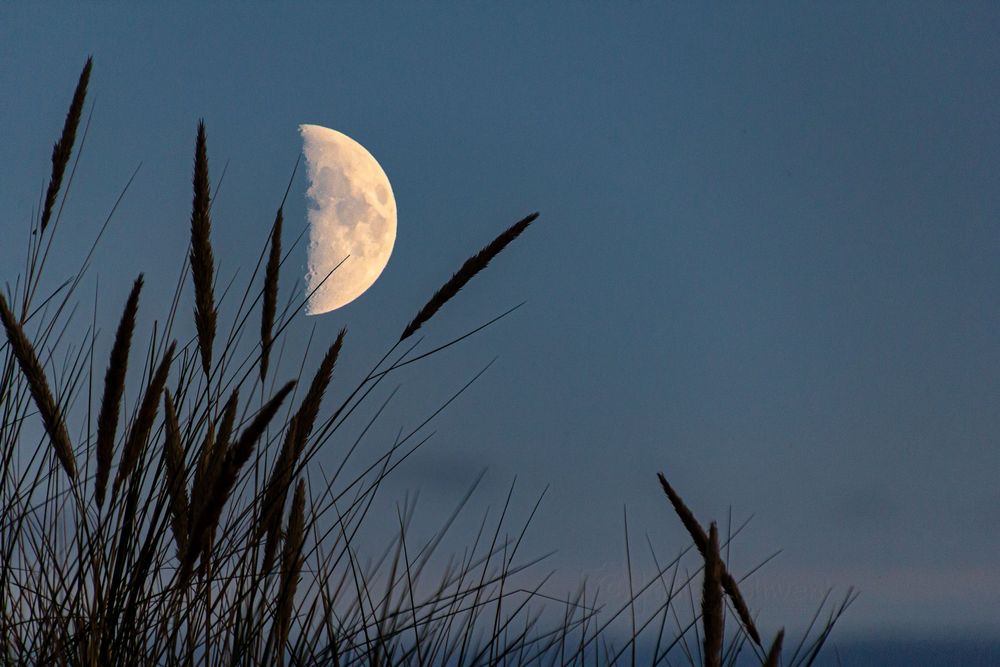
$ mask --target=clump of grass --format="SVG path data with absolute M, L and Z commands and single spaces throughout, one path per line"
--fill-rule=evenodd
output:
M 345 329 L 330 341 L 298 406 L 290 406 L 298 377 L 276 381 L 284 371 L 275 347 L 296 317 L 296 299 L 279 314 L 283 213 L 279 205 L 268 239 L 261 286 L 255 268 L 224 344 L 215 344 L 220 312 L 228 309 L 224 290 L 216 301 L 206 131 L 197 123 L 188 263 L 193 279 L 193 336 L 175 316 L 182 302 L 180 287 L 166 317 L 156 319 L 143 360 L 134 361 L 143 275 L 134 280 L 114 336 L 93 432 L 90 417 L 97 315 L 60 367 L 50 362 L 76 330 L 70 300 L 89 266 L 89 256 L 73 279 L 35 305 L 46 258 L 59 225 L 48 227 L 75 141 L 93 65 L 87 59 L 53 155 L 53 172 L 34 230 L 50 229 L 43 254 L 39 240 L 29 241 L 26 275 L 14 282 L 18 316 L 0 293 L 0 317 L 8 339 L 0 379 L 0 586 L 0 664 L 111 665 L 377 664 L 382 665 L 585 664 L 612 663 L 654 637 L 653 665 L 683 653 L 689 663 L 732 664 L 748 636 L 759 663 L 777 666 L 784 636 L 780 631 L 766 656 L 739 587 L 722 559 L 716 523 L 706 532 L 661 474 L 660 482 L 704 560 L 701 613 L 664 639 L 668 610 L 677 620 L 677 594 L 695 587 L 693 576 L 678 578 L 679 558 L 658 569 L 655 576 L 634 588 L 629 551 L 629 600 L 608 618 L 595 591 L 584 584 L 575 596 L 557 599 L 529 574 L 540 559 L 523 559 L 518 548 L 534 513 L 510 535 L 510 493 L 495 526 L 483 519 L 465 552 L 439 565 L 436 552 L 483 477 L 475 480 L 437 533 L 418 545 L 409 530 L 417 501 L 406 499 L 391 524 L 369 514 L 384 480 L 427 441 L 426 421 L 347 473 L 362 438 L 347 447 L 332 476 L 313 457 L 367 410 L 374 412 L 360 430 L 364 439 L 383 409 L 367 408 L 383 380 L 400 368 L 433 355 L 500 318 L 418 355 L 415 345 L 390 360 L 401 343 L 422 327 L 539 216 L 535 212 L 509 227 L 467 261 L 433 294 L 382 359 L 333 406 L 329 391 L 345 342 Z M 360 534 L 369 524 L 400 526 L 382 553 L 372 558 L 359 553 Z M 850 596 L 811 643 L 800 642 L 791 663 L 810 664 Z M 239 343 L 246 320 L 260 302 L 260 339 L 249 349 Z M 740 630 L 725 647 L 725 599 L 736 609 Z M 635 617 L 638 598 L 661 592 L 656 612 L 645 619 Z M 611 624 L 628 609 L 631 635 L 619 647 Z M 543 616 L 541 606 L 556 599 L 562 614 Z M 81 416 L 75 448 L 66 421 Z M 688 645 L 701 617 L 705 641 Z M 129 368 L 143 369 L 137 385 L 130 386 Z M 42 433 L 34 434 L 32 404 L 40 417 Z M 34 317 L 31 336 L 24 327 Z
M 198 512 L 192 516 L 190 538 L 187 551 L 181 562 L 181 581 L 185 581 L 198 557 L 206 559 L 210 556 L 209 549 L 225 504 L 229 499 L 241 471 L 251 457 L 254 447 L 294 386 L 295 381 L 289 381 L 264 405 L 250 424 L 231 445 L 227 444 L 226 431 L 220 431 L 221 437 L 216 442 L 217 453 L 213 453 L 215 474 L 209 481 L 210 491 L 206 492 L 205 501 L 200 504 Z M 230 409 L 226 415 L 233 414 L 236 410 Z M 236 401 L 230 400 L 230 406 L 234 406 Z M 228 423 L 232 424 L 232 419 L 227 419 Z

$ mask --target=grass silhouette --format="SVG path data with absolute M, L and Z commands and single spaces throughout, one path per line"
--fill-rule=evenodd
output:
M 402 345 L 538 217 L 528 214 L 471 257 L 419 310 L 385 354 L 339 405 L 323 406 L 348 336 L 341 330 L 310 378 L 286 377 L 272 351 L 309 297 L 279 309 L 283 214 L 281 207 L 225 337 L 211 236 L 211 188 L 206 128 L 199 121 L 195 149 L 190 250 L 169 312 L 140 352 L 132 339 L 142 312 L 143 275 L 138 276 L 123 307 L 106 369 L 95 421 L 90 387 L 102 362 L 94 359 L 95 326 L 80 335 L 71 325 L 75 291 L 89 266 L 90 254 L 73 278 L 41 298 L 41 277 L 63 213 L 58 197 L 70 187 L 75 167 L 70 165 L 93 65 L 88 58 L 75 91 L 62 135 L 53 149 L 51 178 L 29 239 L 24 272 L 0 299 L 0 314 L 6 335 L 0 393 L 0 659 L 4 664 L 109 665 L 607 664 L 637 661 L 637 647 L 653 646 L 650 663 L 735 664 L 748 656 L 756 664 L 779 665 L 783 630 L 766 649 L 721 549 L 740 531 L 721 539 L 714 522 L 706 532 L 662 474 L 658 480 L 701 556 L 695 572 L 681 575 L 682 556 L 657 567 L 656 576 L 632 586 L 632 556 L 626 534 L 629 590 L 628 602 L 608 612 L 587 584 L 563 601 L 543 592 L 546 577 L 531 578 L 538 560 L 516 561 L 527 522 L 511 538 L 506 518 L 511 496 L 495 526 L 484 520 L 465 552 L 440 567 L 434 559 L 447 531 L 476 491 L 481 475 L 431 539 L 416 544 L 409 531 L 415 506 L 407 500 L 391 518 L 368 513 L 383 480 L 422 444 L 419 428 L 401 437 L 352 477 L 341 478 L 344 466 L 318 484 L 306 476 L 312 459 L 372 398 L 375 387 L 398 368 L 434 354 L 484 327 L 421 354 Z M 810 627 L 786 664 L 811 664 L 853 596 L 850 592 L 816 631 Z M 399 527 L 384 551 L 373 558 L 358 553 L 357 536 L 366 521 Z M 194 294 L 194 337 L 174 340 L 182 285 L 190 271 Z M 260 318 L 259 344 L 242 353 L 236 344 L 256 312 Z M 701 590 L 702 605 L 682 621 L 681 594 Z M 659 595 L 653 614 L 637 618 L 637 600 Z M 86 423 L 69 427 L 66 417 L 84 400 Z M 627 611 L 631 629 L 624 639 L 612 630 Z M 129 367 L 141 368 L 139 386 L 127 385 Z M 726 639 L 725 616 L 738 620 Z M 267 253 L 261 285 L 255 278 Z M 545 603 L 559 612 L 543 614 Z

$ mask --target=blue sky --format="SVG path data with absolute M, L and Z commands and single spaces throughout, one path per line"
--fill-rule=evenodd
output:
M 53 277 L 70 273 L 137 164 L 141 168 L 96 256 L 101 315 L 112 323 L 136 272 L 146 272 L 146 326 L 169 302 L 188 239 L 190 173 L 196 122 L 205 118 L 213 180 L 229 165 L 212 213 L 221 276 L 247 280 L 299 152 L 298 124 L 315 123 L 342 131 L 366 146 L 390 176 L 398 205 L 398 241 L 384 275 L 366 295 L 343 309 L 293 326 L 287 370 L 294 373 L 311 326 L 322 343 L 348 325 L 341 389 L 360 378 L 439 284 L 504 226 L 537 209 L 541 219 L 427 327 L 425 346 L 444 341 L 525 300 L 525 307 L 478 337 L 402 374 L 386 432 L 414 423 L 492 359 L 500 359 L 435 425 L 436 437 L 384 489 L 389 500 L 420 487 L 424 513 L 432 518 L 457 497 L 482 466 L 490 467 L 480 503 L 497 505 L 516 474 L 519 518 L 550 485 L 528 537 L 536 553 L 556 548 L 557 586 L 572 588 L 582 572 L 620 588 L 624 556 L 622 508 L 628 506 L 630 528 L 672 554 L 686 539 L 655 484 L 662 469 L 703 520 L 755 517 L 733 548 L 737 571 L 783 550 L 749 585 L 751 603 L 770 632 L 811 612 L 828 587 L 863 591 L 843 623 L 844 634 L 997 634 L 1000 630 L 1000 487 L 1000 344 L 1000 10 L 989 3 L 750 4 L 716 9 L 681 3 L 420 3 L 201 5 L 8 3 L 0 6 L 0 198 L 6 212 L 0 261 L 10 282 L 79 68 L 94 54 L 93 119 L 52 266 Z M 289 235 L 305 228 L 304 174 L 298 172 L 286 210 Z M 305 271 L 302 246 L 284 275 L 285 297 Z

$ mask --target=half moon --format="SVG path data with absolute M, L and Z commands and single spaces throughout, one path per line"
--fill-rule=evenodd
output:
M 306 280 L 309 297 L 305 312 L 310 315 L 322 314 L 346 305 L 364 293 L 378 278 L 387 264 L 395 242 L 397 219 L 396 204 L 388 178 L 374 157 L 360 144 L 344 134 L 321 126 L 304 124 L 299 126 L 307 166 L 310 234 Z

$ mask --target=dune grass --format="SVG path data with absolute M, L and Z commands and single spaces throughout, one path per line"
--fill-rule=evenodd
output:
M 633 587 L 632 556 L 626 535 L 629 587 L 627 602 L 610 610 L 586 584 L 565 599 L 551 594 L 535 571 L 538 559 L 520 559 L 519 548 L 529 521 L 510 531 L 507 500 L 499 521 L 482 521 L 464 552 L 441 563 L 437 552 L 459 513 L 466 510 L 482 477 L 476 479 L 431 539 L 416 543 L 409 531 L 416 505 L 407 498 L 389 518 L 368 513 L 384 479 L 426 441 L 420 428 L 400 437 L 350 476 L 342 463 L 333 475 L 309 476 L 312 461 L 372 399 L 383 380 L 401 367 L 434 354 L 483 327 L 422 353 L 401 346 L 538 217 L 528 214 L 476 253 L 426 302 L 382 357 L 337 406 L 325 399 L 350 338 L 341 330 L 308 380 L 286 376 L 276 347 L 309 298 L 292 296 L 280 311 L 283 215 L 281 206 L 237 308 L 215 293 L 217 272 L 211 241 L 211 189 L 206 125 L 197 124 L 189 253 L 181 277 L 190 274 L 194 305 L 193 336 L 180 324 L 183 285 L 141 352 L 134 343 L 145 280 L 137 276 L 122 310 L 108 361 L 95 359 L 96 319 L 81 332 L 74 317 L 75 292 L 88 268 L 90 255 L 72 279 L 41 299 L 42 274 L 62 213 L 59 197 L 73 182 L 67 175 L 93 67 L 88 58 L 75 90 L 66 123 L 53 152 L 50 182 L 29 236 L 24 271 L 0 298 L 0 318 L 6 331 L 0 392 L 0 659 L 3 664 L 102 665 L 461 665 L 508 664 L 569 665 L 635 663 L 642 648 L 651 664 L 780 664 L 783 630 L 766 649 L 722 550 L 736 532 L 721 540 L 715 522 L 706 532 L 661 473 L 659 483 L 700 555 L 695 572 L 681 574 L 682 555 L 664 564 L 651 549 L 657 574 Z M 810 665 L 853 596 L 850 592 L 816 631 L 811 627 L 785 664 Z M 381 554 L 365 555 L 358 551 L 359 531 L 370 521 L 399 528 Z M 259 341 L 248 349 L 237 344 L 255 314 L 260 318 Z M 637 615 L 637 601 L 657 597 L 653 613 Z M 683 609 L 682 594 L 692 599 L 700 589 L 701 605 Z M 631 620 L 625 636 L 615 629 L 625 615 Z M 357 442 L 343 450 L 344 461 L 356 452 Z M 267 262 L 259 285 L 256 277 L 266 252 Z M 222 337 L 228 307 L 232 328 Z

